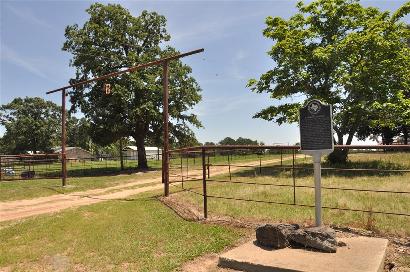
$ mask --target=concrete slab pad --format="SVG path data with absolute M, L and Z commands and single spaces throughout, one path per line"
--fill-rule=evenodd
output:
M 304 271 L 315 272 L 319 271 L 340 272 L 376 272 L 383 271 L 384 260 L 388 241 L 387 239 L 363 237 L 351 237 L 347 238 L 338 238 L 338 241 L 344 241 L 348 246 L 339 247 L 336 253 L 325 253 L 300 249 L 294 249 L 288 248 L 275 250 L 271 249 L 261 248 L 253 241 L 246 243 L 223 254 L 219 258 L 219 266 L 242 271 L 263 272 L 277 272 Z

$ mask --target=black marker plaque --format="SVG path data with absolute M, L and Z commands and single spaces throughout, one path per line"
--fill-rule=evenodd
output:
M 333 134 L 332 121 L 331 106 L 326 104 L 322 104 L 319 100 L 310 100 L 306 106 L 300 109 L 300 128 L 301 150 L 311 151 L 322 150 L 333 150 Z

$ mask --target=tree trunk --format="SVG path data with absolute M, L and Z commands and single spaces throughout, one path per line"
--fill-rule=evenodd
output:
M 382 144 L 385 145 L 391 145 L 393 142 L 394 132 L 391 128 L 387 127 L 383 127 L 385 128 L 382 128 Z
M 142 137 L 137 137 L 136 139 L 135 137 L 138 155 L 138 169 L 144 170 L 148 169 L 146 154 L 144 143 L 144 138 Z
M 332 164 L 346 164 L 347 162 L 349 149 L 335 149 L 334 151 L 327 156 L 327 161 Z M 350 132 L 346 141 L 346 145 L 350 145 L 353 139 L 354 133 L 355 132 Z M 339 145 L 343 145 L 343 136 L 341 133 L 337 133 L 338 137 L 338 143 Z
M 408 127 L 405 125 L 402 126 L 403 138 L 403 143 L 404 145 L 408 145 L 409 131 Z
M 124 170 L 123 157 L 123 150 L 122 137 L 119 142 L 119 145 L 120 149 L 119 147 L 120 151 L 119 149 L 120 153 L 120 163 L 121 171 Z

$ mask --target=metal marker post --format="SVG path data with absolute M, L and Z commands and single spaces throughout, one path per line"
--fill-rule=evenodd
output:
M 313 153 L 314 171 L 315 192 L 315 220 L 316 226 L 321 226 L 322 224 L 322 220 L 321 211 L 322 207 L 321 202 L 321 157 L 322 153 L 317 151 L 314 155 Z

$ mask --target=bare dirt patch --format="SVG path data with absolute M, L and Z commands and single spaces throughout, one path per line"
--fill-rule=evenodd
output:
M 192 271 L 201 272 L 210 272 L 229 271 L 233 271 L 235 270 L 228 269 L 224 269 L 217 266 L 219 256 L 216 254 L 209 254 L 200 257 L 192 261 L 187 263 L 181 267 L 178 271 L 183 272 L 194 272 Z
M 130 196 L 149 191 L 157 190 L 162 188 L 161 178 L 149 178 L 128 183 L 101 189 L 94 189 L 81 192 L 76 192 L 68 194 L 62 194 L 36 198 L 35 199 L 0 202 L 0 222 L 20 219 L 37 215 L 57 212 L 64 209 L 77 207 L 97 203 L 104 201 L 117 199 L 124 199 Z M 228 173 L 228 168 L 221 166 L 214 166 L 212 169 L 212 175 Z M 189 172 L 190 178 L 197 178 L 202 177 L 202 169 Z M 263 161 L 261 165 L 275 163 L 281 160 L 275 159 Z M 242 169 L 234 165 L 233 163 L 231 166 L 231 173 Z M 133 187 L 154 182 L 155 185 L 147 186 L 140 188 L 133 188 Z M 259 166 L 259 161 L 247 162 L 247 165 Z M 178 177 L 170 178 L 170 182 L 179 183 Z M 285 161 L 290 158 L 284 158 Z

